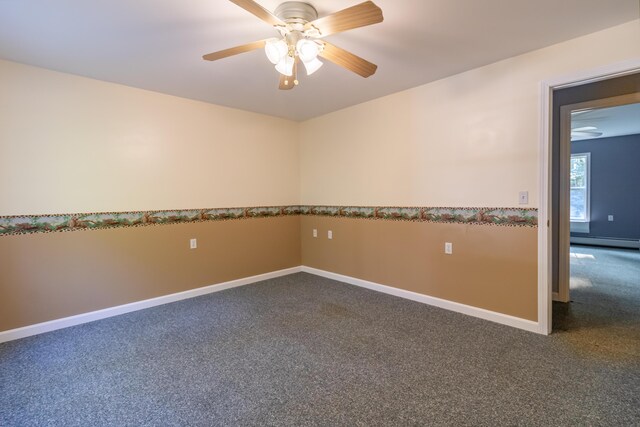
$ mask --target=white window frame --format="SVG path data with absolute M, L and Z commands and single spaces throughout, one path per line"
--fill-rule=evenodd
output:
M 590 203 L 591 181 L 591 152 L 585 153 L 577 153 L 571 154 L 571 158 L 578 157 L 586 157 L 586 192 L 585 196 L 586 210 L 586 219 L 578 219 L 570 218 L 570 232 L 589 233 L 590 215 Z

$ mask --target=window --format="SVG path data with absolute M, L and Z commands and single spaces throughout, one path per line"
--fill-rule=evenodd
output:
M 583 153 L 581 154 L 572 154 L 570 168 L 570 220 L 573 222 L 589 222 L 590 218 L 590 202 L 589 198 L 590 174 L 590 153 Z

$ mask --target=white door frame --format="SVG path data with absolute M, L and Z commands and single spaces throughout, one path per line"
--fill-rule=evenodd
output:
M 589 70 L 585 70 L 562 76 L 555 77 L 541 82 L 541 101 L 539 162 L 540 166 L 539 174 L 538 247 L 538 318 L 539 332 L 543 334 L 550 334 L 552 327 L 552 312 L 551 247 L 552 243 L 550 218 L 551 198 L 551 177 L 552 111 L 553 91 L 562 88 L 570 87 L 630 74 L 640 71 L 640 58 L 633 59 Z

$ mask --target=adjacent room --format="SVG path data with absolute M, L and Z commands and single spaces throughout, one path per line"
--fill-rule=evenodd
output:
M 575 110 L 571 106 L 569 135 L 570 155 L 569 174 L 570 209 L 566 214 L 570 220 L 568 257 L 563 260 L 569 267 L 567 276 L 560 281 L 554 311 L 556 330 L 567 331 L 572 340 L 581 342 L 592 351 L 605 353 L 612 357 L 630 352 L 635 353 L 640 346 L 640 336 L 635 326 L 640 317 L 640 189 L 637 184 L 640 180 L 640 170 L 637 166 L 640 161 L 640 103 L 634 102 L 634 97 L 609 98 L 604 104 L 615 104 L 604 108 L 602 99 L 589 106 L 581 105 Z
M 495 425 L 640 425 L 640 196 L 638 192 L 640 138 L 640 2 L 636 0 L 380 0 L 370 1 L 190 0 L 170 2 L 147 0 L 0 0 L 0 426 Z

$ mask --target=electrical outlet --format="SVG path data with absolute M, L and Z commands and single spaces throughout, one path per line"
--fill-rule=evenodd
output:
M 523 191 L 519 192 L 519 204 L 524 205 L 528 204 L 528 191 Z
M 316 238 L 317 238 L 318 234 L 317 229 L 313 229 L 313 237 Z
M 452 243 L 450 242 L 446 242 L 445 245 L 445 254 L 452 254 Z
M 613 222 L 614 220 L 614 216 L 612 215 L 608 215 L 608 220 L 609 222 Z
M 197 239 L 193 238 L 191 239 L 190 240 L 190 249 L 196 249 L 197 247 Z
M 328 239 L 332 239 L 333 238 L 333 234 L 331 230 L 329 230 L 327 235 Z

